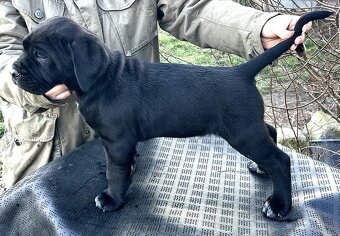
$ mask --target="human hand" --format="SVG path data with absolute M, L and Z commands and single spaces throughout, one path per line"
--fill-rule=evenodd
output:
M 47 92 L 45 94 L 49 99 L 54 100 L 63 100 L 71 96 L 71 92 L 66 85 L 62 84 L 58 84 L 60 85 L 57 85 Z
M 267 21 L 262 30 L 261 35 L 261 41 L 264 49 L 268 49 L 274 46 L 278 43 L 284 40 L 289 38 L 293 35 L 294 31 L 293 31 L 296 23 L 300 17 L 292 15 L 279 15 L 274 17 Z M 305 33 L 309 31 L 312 26 L 312 22 L 310 22 L 303 26 L 302 32 L 303 31 L 302 35 L 296 38 L 293 45 L 291 46 L 290 50 L 294 51 L 298 45 L 304 42 L 305 38 Z

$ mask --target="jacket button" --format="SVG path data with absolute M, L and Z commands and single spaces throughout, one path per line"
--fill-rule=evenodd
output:
M 39 19 L 43 19 L 44 15 L 43 11 L 39 9 L 38 9 L 34 12 L 34 16 L 38 19 L 41 20 Z
M 16 139 L 14 141 L 17 146 L 20 146 L 22 143 L 20 140 Z

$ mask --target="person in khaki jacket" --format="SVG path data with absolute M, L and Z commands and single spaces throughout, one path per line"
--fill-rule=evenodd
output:
M 281 40 L 291 36 L 291 30 L 299 17 L 272 13 L 266 13 L 225 0 L 107 0 L 0 0 L 0 97 L 6 130 L 0 144 L 0 161 L 3 165 L 3 179 L 7 188 L 31 172 L 60 156 L 68 153 L 78 146 L 93 139 L 95 135 L 83 120 L 79 114 L 76 103 L 70 91 L 63 85 L 58 85 L 43 96 L 35 96 L 22 90 L 12 82 L 9 70 L 13 62 L 22 53 L 22 40 L 36 25 L 48 18 L 55 16 L 67 16 L 96 34 L 111 50 L 119 50 L 128 57 L 135 57 L 141 60 L 159 62 L 157 24 L 164 30 L 174 35 L 179 39 L 188 41 L 201 47 L 212 48 L 239 55 L 244 58 L 249 59 L 269 48 Z M 294 42 L 297 44 L 302 43 L 304 39 L 303 35 Z M 309 31 L 311 25 L 307 24 L 304 31 Z M 296 45 L 292 45 L 291 50 L 295 49 Z

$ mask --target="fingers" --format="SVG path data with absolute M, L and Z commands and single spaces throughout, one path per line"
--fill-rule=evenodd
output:
M 68 89 L 67 91 L 61 93 L 56 96 L 55 100 L 62 100 L 67 99 L 70 95 L 71 97 L 71 93 Z
M 49 99 L 54 100 L 63 100 L 71 96 L 71 92 L 66 85 L 62 84 L 58 85 L 57 85 L 47 92 L 45 94 Z
M 305 40 L 306 34 L 312 27 L 312 22 L 308 22 L 310 23 L 305 24 L 302 29 L 303 32 L 302 32 L 301 36 L 299 36 L 295 39 L 294 43 L 291 47 L 290 49 L 291 51 L 295 51 L 297 46 L 297 45 L 302 44 Z
M 261 41 L 265 49 L 268 49 L 280 42 L 289 38 L 294 34 L 294 28 L 297 22 L 300 17 L 299 16 L 285 15 L 279 15 L 270 19 L 264 26 L 261 32 Z M 303 43 L 305 39 L 305 33 L 309 31 L 312 27 L 312 22 L 310 22 L 303 26 L 301 37 L 300 35 L 295 39 L 294 43 L 295 44 L 291 46 L 290 50 L 294 51 L 298 45 Z
M 294 43 L 290 48 L 291 51 L 295 51 L 297 46 L 298 45 L 303 43 L 305 39 L 305 34 L 303 33 L 302 35 L 297 37 L 294 42 Z
M 312 27 L 312 22 L 308 22 L 310 23 L 305 24 L 302 29 L 303 32 L 305 33 L 309 31 Z
M 302 34 L 295 39 L 294 44 L 290 49 L 290 50 L 294 51 L 296 49 L 297 45 L 302 44 L 305 40 L 306 36 L 306 32 L 307 32 L 311 29 L 312 25 L 312 22 L 307 23 L 309 24 L 304 25 Z

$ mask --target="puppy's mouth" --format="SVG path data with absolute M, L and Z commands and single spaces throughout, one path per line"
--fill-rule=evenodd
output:
M 21 73 L 16 70 L 14 66 L 11 70 L 10 68 L 10 73 L 12 77 L 12 81 L 18 86 L 24 90 L 30 93 L 37 95 L 41 95 L 46 94 L 44 93 L 50 89 L 44 87 L 47 87 L 42 85 L 44 84 L 40 84 L 40 85 L 34 80 L 27 75 Z
M 21 73 L 19 73 L 16 69 L 12 68 L 10 70 L 11 77 L 12 75 L 12 80 L 14 83 L 14 84 L 18 85 L 18 81 L 21 77 Z

